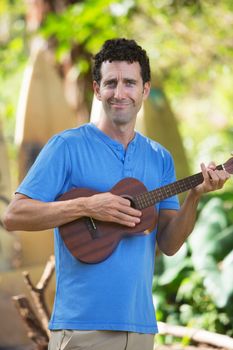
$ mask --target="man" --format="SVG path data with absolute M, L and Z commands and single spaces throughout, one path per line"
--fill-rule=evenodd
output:
M 133 177 L 142 181 L 149 191 L 175 181 L 175 174 L 172 157 L 169 152 L 157 143 L 134 131 L 134 127 L 138 111 L 150 92 L 150 72 L 149 61 L 145 51 L 132 40 L 114 39 L 106 42 L 94 59 L 93 78 L 93 86 L 95 95 L 102 103 L 103 110 L 99 121 L 96 125 L 90 123 L 79 128 L 65 131 L 53 137 L 44 148 L 19 188 L 6 213 L 4 222 L 7 230 L 41 230 L 59 226 L 84 216 L 103 221 L 119 223 L 132 228 L 140 222 L 142 213 L 130 206 L 130 201 L 109 192 L 118 181 L 126 177 Z M 153 350 L 153 338 L 157 328 L 151 294 L 156 240 L 161 251 L 168 255 L 173 255 L 180 247 L 193 229 L 198 201 L 203 193 L 221 188 L 229 177 L 228 172 L 215 170 L 213 163 L 207 167 L 202 163 L 203 183 L 189 192 L 185 201 L 180 210 L 176 196 L 166 199 L 156 205 L 158 216 L 157 228 L 149 235 L 123 239 L 109 258 L 97 264 L 86 264 L 79 261 L 72 256 L 62 241 L 59 230 L 55 228 L 56 284 L 56 294 L 53 311 L 49 326 L 51 330 L 50 350 L 60 349 L 131 350 Z M 87 187 L 103 192 L 89 197 L 83 197 L 65 201 L 55 201 L 58 197 L 73 187 Z

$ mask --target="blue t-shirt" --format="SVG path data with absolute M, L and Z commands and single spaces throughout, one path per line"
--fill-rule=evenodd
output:
M 55 228 L 56 286 L 56 292 L 52 316 L 49 325 L 49 329 L 104 330 L 113 330 L 130 331 L 142 333 L 157 333 L 157 328 L 152 298 L 152 283 L 154 268 L 156 237 L 156 229 L 149 235 L 123 239 L 111 256 L 102 262 L 95 264 L 85 264 L 75 259 L 68 250 L 59 234 L 59 230 Z M 159 144 L 137 133 L 125 151 L 122 144 L 112 139 L 90 123 L 77 128 L 67 130 L 53 137 L 42 150 L 26 177 L 18 188 L 18 192 L 35 199 L 47 202 L 54 201 L 63 193 L 74 187 L 85 187 L 101 191 L 109 191 L 117 182 L 126 177 L 133 177 L 143 182 L 149 191 L 175 181 L 175 177 L 173 161 L 169 152 Z M 166 209 L 179 210 L 178 197 L 171 197 L 161 202 L 156 205 L 157 210 Z

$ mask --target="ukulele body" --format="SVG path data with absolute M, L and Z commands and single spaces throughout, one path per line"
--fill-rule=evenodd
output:
M 59 227 L 60 234 L 66 246 L 73 256 L 82 262 L 89 263 L 97 263 L 102 261 L 109 257 L 116 248 L 121 239 L 125 237 L 132 237 L 136 235 L 144 235 L 146 230 L 151 230 L 155 227 L 157 220 L 157 215 L 154 205 L 142 210 L 141 222 L 132 228 L 116 223 L 100 221 L 89 217 L 83 217 Z M 134 201 L 134 196 L 148 191 L 147 190 L 143 183 L 133 178 L 125 178 L 115 185 L 110 192 L 114 194 L 122 196 L 130 200 L 132 206 L 137 208 L 137 204 Z M 77 188 L 69 191 L 62 195 L 58 200 L 66 200 L 83 197 L 88 197 L 101 192 L 83 188 Z

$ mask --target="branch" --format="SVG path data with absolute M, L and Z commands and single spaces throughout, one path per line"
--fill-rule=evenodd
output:
M 232 338 L 228 336 L 216 333 L 198 329 L 185 327 L 174 325 L 170 325 L 162 322 L 158 322 L 159 332 L 159 333 L 172 335 L 180 338 L 187 337 L 191 340 L 192 340 L 198 343 L 204 343 L 212 345 L 212 346 L 233 350 L 233 338 Z
M 29 302 L 27 298 L 23 295 L 18 295 L 20 296 L 16 296 L 12 297 L 12 299 L 17 308 L 18 311 L 26 325 L 28 330 L 27 334 L 30 339 L 35 343 L 37 344 L 37 346 L 38 350 L 46 350 L 48 345 L 49 337 L 47 333 L 43 328 L 43 327 L 39 321 L 37 316 L 34 311 L 31 307 Z
M 46 289 L 46 288 L 52 277 L 54 271 L 55 265 L 55 259 L 53 255 L 51 255 L 46 265 L 40 280 L 37 285 L 36 288 L 39 290 Z
M 45 291 L 48 284 L 52 277 L 54 271 L 55 265 L 54 256 L 51 256 L 48 261 L 45 268 L 40 280 L 36 286 L 34 286 L 29 275 L 29 274 L 28 270 L 23 272 L 25 282 L 30 291 L 31 295 L 42 324 L 48 336 L 49 336 L 48 324 L 49 320 L 50 314 L 49 310 L 45 301 Z

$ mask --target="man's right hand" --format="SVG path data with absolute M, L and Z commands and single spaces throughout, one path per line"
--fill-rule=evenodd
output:
M 128 226 L 133 227 L 140 222 L 140 218 L 142 214 L 139 210 L 132 208 L 129 200 L 120 196 L 113 194 L 109 192 L 97 194 L 87 198 L 86 204 L 86 208 L 88 216 L 92 217 L 98 220 L 109 222 L 113 222 Z

